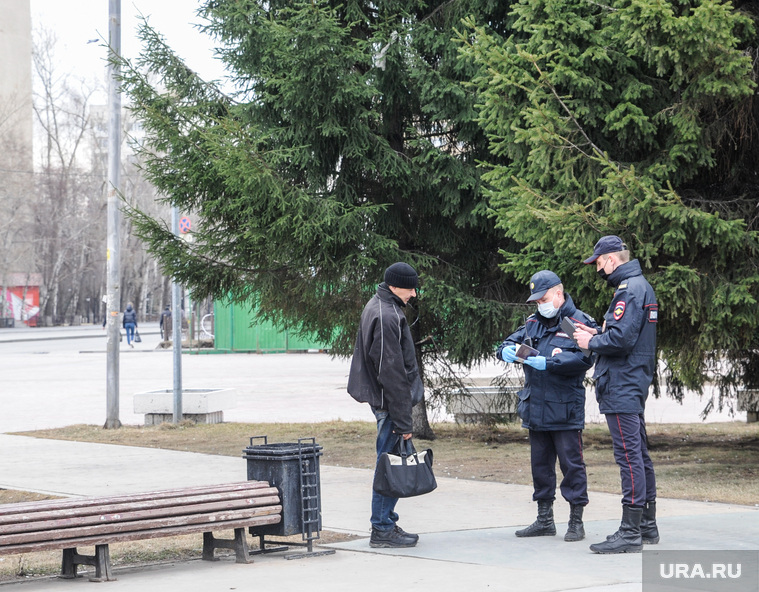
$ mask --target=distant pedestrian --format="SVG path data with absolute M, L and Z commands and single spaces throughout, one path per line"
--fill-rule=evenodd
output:
M 129 302 L 123 316 L 122 325 L 126 332 L 127 340 L 128 345 L 133 348 L 133 343 L 136 327 L 137 329 L 137 314 L 133 307 L 132 303 Z
M 383 283 L 379 284 L 375 294 L 365 306 L 361 316 L 347 387 L 349 394 L 359 402 L 368 402 L 375 416 L 377 423 L 376 453 L 378 460 L 382 453 L 392 451 L 399 443 L 401 438 L 409 441 L 412 437 L 412 407 L 423 399 L 424 390 L 417 363 L 414 343 L 404 310 L 410 299 L 416 296 L 418 277 L 416 271 L 407 263 L 397 262 L 386 269 Z M 395 510 L 398 499 L 385 496 L 375 491 L 372 496 L 370 546 L 375 548 L 390 547 L 414 547 L 417 543 L 419 536 L 405 532 L 397 524 L 399 517 Z
M 170 309 L 170 305 L 166 304 L 165 307 L 160 316 L 159 325 L 163 341 L 169 341 L 170 334 L 171 330 L 171 320 L 172 314 Z

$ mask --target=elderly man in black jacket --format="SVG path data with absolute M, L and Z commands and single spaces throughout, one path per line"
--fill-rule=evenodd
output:
M 351 365 L 347 390 L 355 400 L 369 404 L 377 420 L 376 457 L 395 448 L 400 438 L 407 440 L 412 437 L 412 406 L 422 400 L 424 391 L 417 364 L 414 344 L 404 310 L 410 299 L 415 296 L 418 285 L 418 275 L 410 265 L 399 261 L 386 269 L 383 282 L 378 287 L 376 293 L 363 309 Z M 404 532 L 397 524 L 399 518 L 394 508 L 398 500 L 373 492 L 371 523 L 370 547 L 414 547 L 418 540 L 418 535 Z

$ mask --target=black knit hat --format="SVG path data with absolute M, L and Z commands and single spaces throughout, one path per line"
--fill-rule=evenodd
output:
M 384 275 L 384 280 L 387 285 L 407 289 L 415 289 L 418 285 L 418 276 L 415 270 L 409 264 L 402 262 L 396 262 L 387 268 Z

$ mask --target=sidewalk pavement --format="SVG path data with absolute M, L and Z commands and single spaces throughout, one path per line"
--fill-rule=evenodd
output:
M 619 496 L 593 492 L 585 514 L 586 541 L 564 543 L 568 505 L 560 499 L 555 505 L 558 536 L 516 539 L 514 531 L 533 521 L 536 509 L 528 486 L 440 478 L 438 489 L 431 494 L 399 501 L 400 524 L 410 532 L 420 532 L 420 543 L 412 549 L 370 549 L 368 517 L 372 475 L 371 470 L 321 466 L 323 529 L 360 535 L 353 541 L 329 545 L 338 553 L 285 562 L 281 553 L 255 557 L 253 565 L 237 565 L 230 558 L 214 563 L 196 561 L 115 570 L 119 580 L 102 585 L 113 591 L 167 591 L 200 592 L 231 590 L 387 591 L 388 587 L 427 590 L 472 590 L 504 589 L 535 592 L 567 590 L 630 592 L 641 590 L 641 554 L 600 556 L 590 552 L 587 546 L 617 529 L 620 516 Z M 50 440 L 0 434 L 0 487 L 68 495 L 105 495 L 245 480 L 247 473 L 246 460 L 241 458 L 154 449 Z M 661 543 L 650 550 L 759 550 L 759 507 L 660 499 L 658 503 Z M 84 579 L 73 582 L 54 579 L 13 584 L 8 587 L 35 591 L 88 590 L 93 584 Z
M 115 570 L 119 581 L 101 584 L 114 592 L 209 592 L 233 590 L 386 591 L 390 588 L 445 591 L 464 588 L 469 592 L 489 590 L 640 592 L 642 554 L 602 556 L 591 553 L 587 547 L 617 529 L 621 513 L 618 495 L 592 493 L 585 514 L 586 541 L 564 543 L 568 506 L 561 498 L 555 505 L 558 536 L 516 539 L 514 531 L 534 521 L 536 511 L 529 486 L 440 478 L 438 489 L 428 495 L 398 502 L 402 528 L 422 535 L 415 549 L 370 549 L 368 539 L 372 471 L 321 465 L 323 529 L 360 535 L 358 540 L 331 545 L 338 553 L 286 562 L 281 553 L 256 557 L 254 564 L 240 565 L 226 559 L 215 563 L 196 561 Z M 0 358 L 4 362 L 0 397 L 0 487 L 73 496 L 115 494 L 244 480 L 248 474 L 241 450 L 249 443 L 241 441 L 239 458 L 154 449 L 36 439 L 7 432 L 84 423 L 102 425 L 105 414 L 104 336 L 95 327 L 77 329 L 77 339 L 30 342 L 13 341 L 11 334 L 0 331 Z M 370 411 L 346 396 L 347 362 L 320 355 L 284 355 L 203 355 L 182 357 L 185 388 L 228 387 L 238 388 L 238 406 L 224 415 L 227 421 L 319 421 L 336 418 L 370 420 Z M 650 550 L 759 550 L 759 507 L 658 499 L 661 543 Z M 142 345 L 121 355 L 121 418 L 124 423 L 142 424 L 142 417 L 130 410 L 133 393 L 171 386 L 171 353 L 153 350 L 159 338 L 146 326 Z M 41 580 L 7 585 L 21 591 L 91 590 L 86 578 L 75 581 Z

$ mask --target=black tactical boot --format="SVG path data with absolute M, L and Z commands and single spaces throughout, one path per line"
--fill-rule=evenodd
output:
M 552 508 L 553 504 L 553 500 L 538 500 L 538 516 L 535 522 L 526 528 L 515 532 L 516 537 L 556 536 L 556 530 L 554 521 Z
M 603 542 L 591 545 L 590 548 L 593 552 L 603 554 L 634 553 L 642 551 L 641 520 L 643 508 L 623 505 L 623 514 L 621 523 L 617 532 L 610 536 Z
M 656 522 L 656 501 L 646 502 L 645 508 L 644 506 L 640 524 L 642 541 L 643 544 L 656 544 L 659 542 L 660 538 Z
M 580 505 L 570 504 L 570 512 L 567 531 L 564 537 L 564 541 L 569 542 L 574 542 L 582 540 L 586 537 L 582 520 L 584 506 Z

